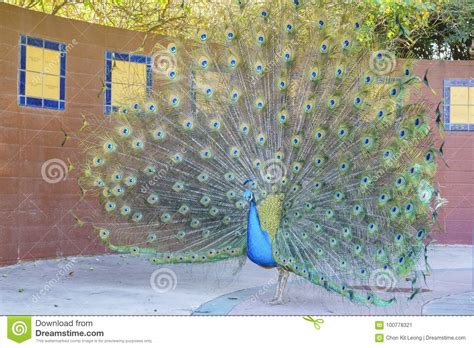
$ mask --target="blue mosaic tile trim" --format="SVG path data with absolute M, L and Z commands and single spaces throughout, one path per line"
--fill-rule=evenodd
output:
M 151 57 L 143 55 L 132 54 L 126 53 L 106 51 L 105 54 L 105 75 L 104 108 L 104 113 L 109 114 L 112 112 L 117 110 L 119 107 L 112 105 L 112 74 L 113 60 L 117 60 L 136 63 L 146 64 L 146 70 L 147 74 L 146 79 L 146 90 L 147 94 L 150 94 L 152 90 L 152 66 Z
M 444 124 L 445 130 L 450 131 L 474 131 L 474 123 L 468 124 L 451 124 L 450 119 L 450 91 L 451 87 L 474 87 L 474 80 L 453 79 L 443 80 L 443 100 L 444 104 L 443 108 L 444 114 Z
M 19 61 L 18 84 L 18 105 L 25 106 L 43 108 L 61 110 L 65 110 L 66 67 L 66 45 L 62 43 L 32 37 L 24 35 L 20 35 L 19 42 Z M 25 95 L 26 67 L 26 54 L 27 46 L 33 46 L 52 50 L 61 52 L 60 59 L 60 96 L 59 100 L 55 100 L 29 97 Z

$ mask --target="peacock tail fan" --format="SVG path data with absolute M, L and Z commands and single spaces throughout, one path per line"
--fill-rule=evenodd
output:
M 249 182 L 258 204 L 266 207 L 262 222 L 272 230 L 273 256 L 279 265 L 330 291 L 361 303 L 387 305 L 395 300 L 380 298 L 372 285 L 378 276 L 387 276 L 395 282 L 411 274 L 424 250 L 432 225 L 433 201 L 437 193 L 433 183 L 437 151 L 433 149 L 433 134 L 418 87 L 421 80 L 413 74 L 411 60 L 397 60 L 390 52 L 377 48 L 377 41 L 364 25 L 364 14 L 357 10 L 357 2 L 331 6 L 300 1 L 229 4 L 222 13 L 222 24 L 210 31 L 198 30 L 194 41 L 164 40 L 159 43 L 153 56 L 156 86 L 147 98 L 139 97 L 130 87 L 128 100 L 89 133 L 84 144 L 87 157 L 80 183 L 86 189 L 97 193 L 106 212 L 114 222 L 95 226 L 101 238 L 113 251 L 148 254 L 154 263 L 202 262 L 219 260 L 246 254 L 246 218 L 248 203 L 243 198 L 244 182 Z M 359 291 L 367 286 L 374 291 Z

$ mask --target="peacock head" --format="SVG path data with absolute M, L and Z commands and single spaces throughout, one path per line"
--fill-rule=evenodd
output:
M 243 194 L 243 198 L 248 202 L 255 202 L 255 196 L 253 192 L 249 187 L 253 187 L 254 180 L 250 178 L 244 181 L 243 186 L 247 188 L 244 192 Z
M 243 194 L 243 198 L 248 202 L 250 202 L 255 201 L 255 197 L 253 191 L 251 190 L 245 190 Z

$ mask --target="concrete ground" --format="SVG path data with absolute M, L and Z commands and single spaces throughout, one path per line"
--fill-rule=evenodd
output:
M 395 315 L 414 314 L 434 315 L 439 314 L 474 314 L 473 248 L 469 246 L 436 246 L 429 251 L 429 260 L 433 270 L 427 281 L 426 291 L 419 294 L 408 304 L 406 299 L 409 294 L 401 292 L 393 293 L 397 298 L 397 303 L 386 308 L 358 305 L 324 290 L 294 275 L 290 277 L 284 305 L 270 305 L 266 303 L 272 297 L 276 280 L 276 271 L 263 269 L 244 259 L 207 264 L 154 266 L 145 259 L 126 255 L 110 255 L 27 262 L 0 268 L 0 314 L 57 315 L 63 314 L 92 315 L 122 314 L 139 315 L 227 315 L 249 315 L 254 314 L 277 315 L 305 314 L 336 315 L 391 314 Z M 410 284 L 397 284 L 397 288 L 408 288 Z

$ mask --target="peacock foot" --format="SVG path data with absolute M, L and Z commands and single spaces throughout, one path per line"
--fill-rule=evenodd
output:
M 275 291 L 274 298 L 270 301 L 266 302 L 267 304 L 272 305 L 281 305 L 285 303 L 283 300 L 283 296 L 286 286 L 289 274 L 290 273 L 286 270 L 282 268 L 277 268 L 278 274 L 278 278 L 277 285 Z
M 264 303 L 271 305 L 282 305 L 286 303 L 280 298 L 275 298 L 277 299 L 273 299 L 269 301 L 267 301 Z

